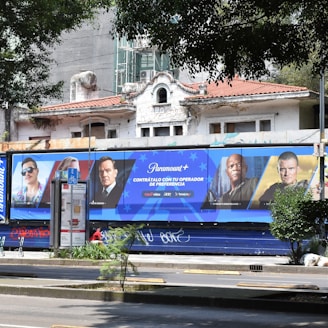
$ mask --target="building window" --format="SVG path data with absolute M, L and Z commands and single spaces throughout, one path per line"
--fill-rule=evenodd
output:
M 107 138 L 117 138 L 117 133 L 116 129 L 111 129 L 109 130 L 108 130 L 107 134 Z
M 213 123 L 211 124 L 210 125 L 210 134 L 222 133 L 221 132 L 221 124 L 219 123 Z
M 250 121 L 252 122 L 239 122 L 229 123 L 225 123 L 225 133 L 231 133 L 235 132 L 239 133 L 244 132 L 256 132 L 256 126 L 255 121 Z
M 77 131 L 75 132 L 71 132 L 71 138 L 81 138 L 82 136 L 82 135 L 81 131 Z
M 214 123 L 209 122 L 209 134 L 233 133 L 254 132 L 267 131 L 271 131 L 274 118 L 273 115 L 268 115 L 265 117 L 258 118 L 254 117 L 250 118 L 252 120 L 246 121 L 236 121 L 232 118 L 224 118 L 220 119 L 220 122 L 212 122 Z
M 174 126 L 174 135 L 183 135 L 183 127 L 181 126 Z
M 150 135 L 150 129 L 148 128 L 141 128 L 141 136 L 144 137 L 149 137 Z
M 50 136 L 33 136 L 28 138 L 30 139 L 28 140 L 47 140 L 51 139 Z
M 260 131 L 271 131 L 271 120 L 260 120 Z
M 160 88 L 157 92 L 157 103 L 167 103 L 167 90 L 164 88 Z
M 105 124 L 100 122 L 93 122 L 95 123 L 88 124 L 84 126 L 84 136 L 86 137 L 93 136 L 97 138 L 98 139 L 105 139 Z M 90 132 L 89 134 L 89 130 L 91 130 Z
M 154 130 L 154 136 L 170 136 L 170 131 L 169 127 L 155 127 Z

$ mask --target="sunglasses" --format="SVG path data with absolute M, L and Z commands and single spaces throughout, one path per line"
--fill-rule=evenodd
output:
M 33 167 L 26 167 L 28 168 L 24 168 L 21 173 L 23 177 L 24 175 L 25 177 L 26 173 L 31 173 L 37 168 Z

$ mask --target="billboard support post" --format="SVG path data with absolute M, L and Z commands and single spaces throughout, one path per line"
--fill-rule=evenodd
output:
M 70 185 L 71 193 L 70 191 L 71 201 L 70 218 L 70 258 L 72 258 L 73 239 L 73 188 L 74 184 L 72 184 Z
M 68 168 L 68 183 L 70 186 L 71 205 L 70 212 L 70 257 L 72 258 L 73 238 L 73 191 L 74 185 L 78 183 L 78 170 L 75 168 Z
M 60 214 L 61 206 L 61 195 L 60 190 L 61 186 L 59 180 L 53 180 L 51 184 L 51 209 L 50 232 L 50 247 L 53 247 L 54 252 L 55 256 L 57 256 L 60 245 L 60 224 L 61 218 Z

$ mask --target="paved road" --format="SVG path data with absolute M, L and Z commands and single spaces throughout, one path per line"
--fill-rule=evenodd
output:
M 0 271 L 7 271 L 8 277 L 1 276 L 2 301 L 0 327 L 13 328 L 42 328 L 57 324 L 86 327 L 115 327 L 119 328 L 140 327 L 234 327 L 298 327 L 327 327 L 326 304 L 316 304 L 310 308 L 307 303 L 296 309 L 294 303 L 286 306 L 286 302 L 266 301 L 253 299 L 272 294 L 272 289 L 252 287 L 236 287 L 236 282 L 267 283 L 277 282 L 281 284 L 318 284 L 320 296 L 327 297 L 327 268 L 309 268 L 284 266 L 286 258 L 252 257 L 164 256 L 134 256 L 133 262 L 144 263 L 139 268 L 140 276 L 150 278 L 162 277 L 168 284 L 190 285 L 186 287 L 176 287 L 160 289 L 147 294 L 134 294 L 133 301 L 124 299 L 124 303 L 115 303 L 116 298 L 108 298 L 102 293 L 93 293 L 63 288 L 71 285 L 74 280 L 78 284 L 87 280 L 95 281 L 99 274 L 99 266 L 87 266 L 70 261 L 56 265 L 57 261 L 47 258 L 40 259 L 40 254 L 28 254 L 30 258 L 20 259 L 15 252 L 16 259 L 10 259 L 7 255 L 0 260 Z M 250 272 L 250 265 L 256 264 L 259 260 L 264 270 L 260 272 Z M 230 269 L 235 273 L 214 273 L 210 271 L 226 271 Z M 233 310 L 226 307 L 248 308 L 248 310 Z M 269 308 L 271 312 L 252 309 Z M 325 313 L 324 317 L 320 314 L 313 315 L 305 313 Z M 229 288 L 212 288 L 225 285 Z M 30 295 L 28 297 L 12 295 Z M 205 305 L 214 306 L 208 309 Z M 203 272 L 192 271 L 201 269 Z M 18 277 L 25 274 L 26 278 Z M 214 287 L 199 287 L 205 285 Z M 277 293 L 284 294 L 285 290 Z M 39 278 L 28 278 L 34 276 Z
M 298 313 L 271 312 L 258 310 L 248 310 L 209 308 L 196 306 L 160 305 L 137 303 L 127 303 L 92 301 L 75 299 L 60 299 L 18 296 L 7 295 L 2 298 L 2 305 L 0 309 L 0 328 L 66 328 L 70 326 L 76 327 L 119 328 L 179 328 L 183 327 L 198 328 L 264 328 L 278 327 L 282 328 L 291 327 L 328 327 L 328 315 L 317 315 Z
M 161 279 L 167 284 L 190 285 L 225 287 L 235 287 L 240 283 L 246 284 L 246 287 L 253 287 L 257 284 L 265 285 L 290 289 L 304 287 L 304 289 L 312 289 L 317 286 L 323 292 L 328 292 L 328 280 L 326 274 L 282 273 L 260 272 L 254 272 L 219 270 L 182 269 L 142 267 L 139 270 L 139 275 L 129 275 L 135 279 L 141 278 L 154 279 Z M 100 276 L 99 267 L 87 267 L 65 266 L 57 265 L 48 266 L 36 264 L 32 265 L 4 264 L 0 264 L 0 275 L 11 275 L 44 279 L 94 280 Z

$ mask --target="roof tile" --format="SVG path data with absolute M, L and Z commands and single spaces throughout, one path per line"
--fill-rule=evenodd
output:
M 42 107 L 42 111 L 46 111 L 67 110 L 71 109 L 92 108 L 108 107 L 111 106 L 118 105 L 122 104 L 122 97 L 123 96 L 119 95 L 118 96 L 114 96 L 102 98 L 93 99 L 75 102 L 65 103 L 53 105 L 46 106 Z
M 280 93 L 297 92 L 309 90 L 305 87 L 293 86 L 273 83 L 265 82 L 250 80 L 243 80 L 239 78 L 235 78 L 234 80 L 229 83 L 227 81 L 218 83 L 212 82 L 207 85 L 207 95 L 196 95 L 189 98 L 204 98 L 227 97 L 254 95 L 265 94 Z M 199 83 L 197 84 L 193 84 L 192 88 L 199 88 Z
M 207 95 L 202 95 L 198 94 L 193 96 L 188 97 L 188 99 L 207 98 L 232 97 L 279 93 L 297 92 L 309 90 L 305 87 L 293 86 L 273 83 L 250 80 L 244 80 L 236 77 L 229 84 L 227 81 L 218 83 L 212 82 L 207 84 Z M 128 102 L 122 102 L 122 96 L 120 95 L 101 98 L 82 101 L 67 103 L 53 105 L 42 107 L 42 111 L 53 111 L 75 109 L 109 107 L 126 103 Z M 189 84 L 183 83 L 183 85 L 194 90 L 199 90 L 200 83 L 195 83 Z

